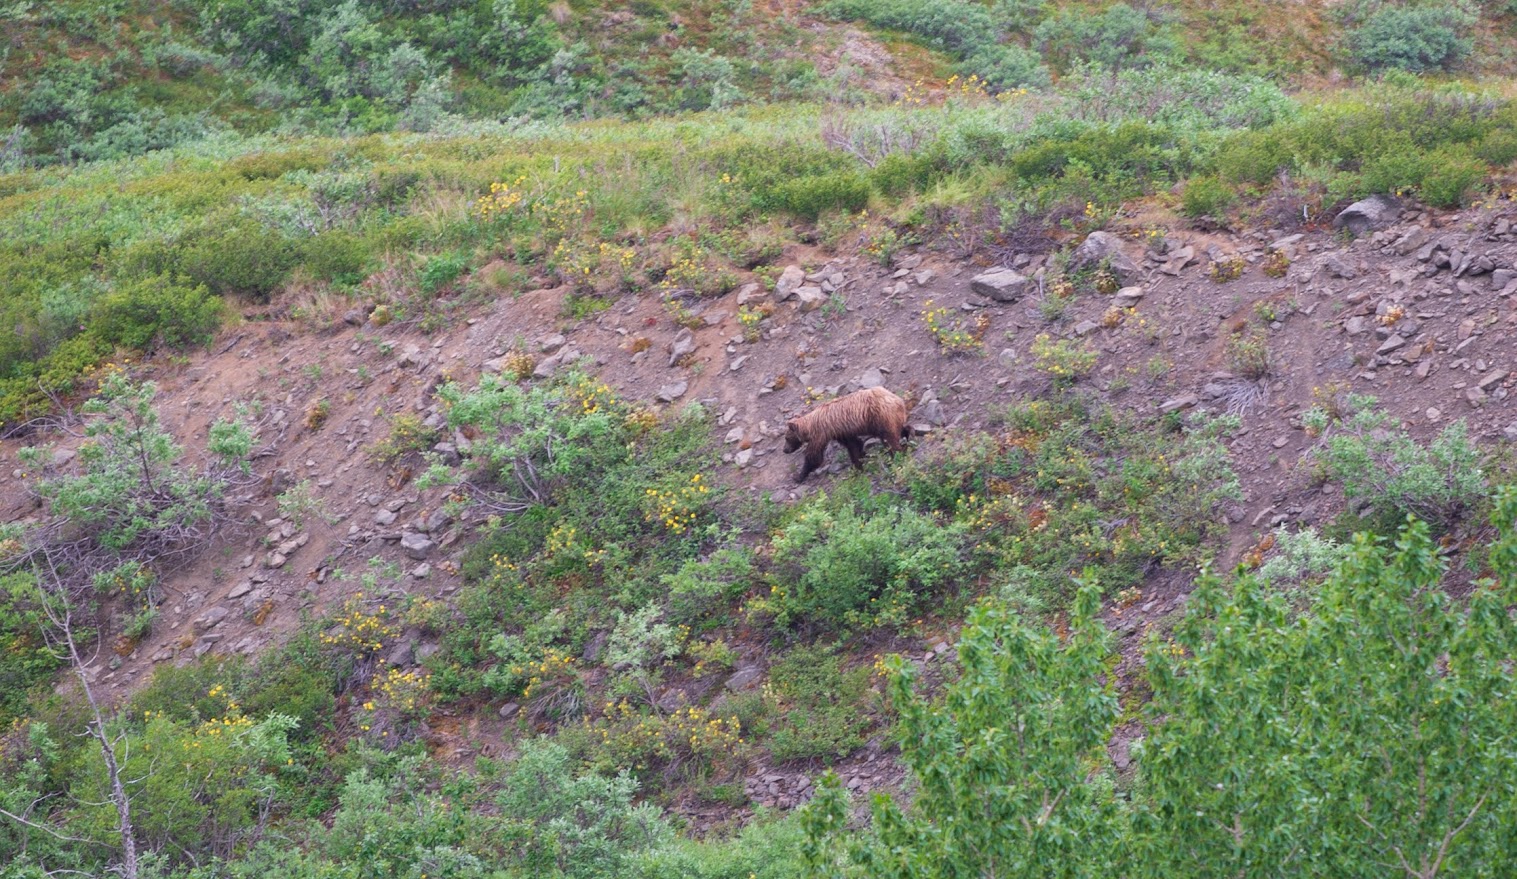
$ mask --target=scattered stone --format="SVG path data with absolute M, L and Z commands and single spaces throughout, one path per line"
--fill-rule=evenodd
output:
M 929 268 L 925 268 L 915 273 L 914 277 L 918 285 L 924 286 L 931 282 L 936 276 L 935 271 Z
M 1508 373 L 1503 370 L 1494 370 L 1478 381 L 1477 386 L 1484 391 L 1490 391 L 1491 388 L 1499 384 L 1507 377 Z
M 1343 322 L 1343 328 L 1344 332 L 1351 336 L 1363 335 L 1371 330 L 1372 324 L 1369 319 L 1361 316 L 1354 316 Z
M 427 361 L 427 355 L 424 355 L 419 344 L 412 343 L 407 345 L 403 350 L 397 362 L 401 368 L 409 368 L 424 365 Z
M 1133 284 L 1141 278 L 1141 271 L 1135 262 L 1124 252 L 1120 238 L 1110 232 L 1097 231 L 1089 234 L 1086 239 L 1074 252 L 1071 258 L 1070 265 L 1072 271 L 1078 271 L 1084 268 L 1106 265 L 1116 277 L 1119 283 L 1125 286 Z
M 981 274 L 971 279 L 971 291 L 996 301 L 1009 303 L 1018 301 L 1026 294 L 1032 282 L 1029 278 L 1011 269 L 1003 268 Z
M 751 463 L 754 456 L 754 451 L 751 447 L 746 449 L 741 449 L 733 456 L 733 463 L 740 469 L 744 469 Z
M 1194 393 L 1188 393 L 1178 397 L 1167 400 L 1161 403 L 1159 408 L 1161 412 L 1166 413 L 1187 409 L 1196 406 L 1200 401 L 1199 396 Z
M 567 338 L 562 334 L 553 334 L 543 338 L 540 342 L 540 350 L 544 353 L 551 353 L 555 352 L 564 346 L 567 342 Z
M 364 323 L 365 317 L 363 313 L 357 309 L 351 309 L 344 313 L 343 319 L 346 324 L 354 326 L 358 326 Z
M 265 563 L 267 567 L 277 569 L 283 567 L 287 562 L 287 557 L 277 552 L 270 552 L 266 558 Z
M 940 401 L 934 397 L 921 400 L 913 410 L 912 417 L 933 426 L 941 426 L 947 421 Z
M 1399 335 L 1393 334 L 1382 343 L 1376 350 L 1377 355 L 1383 356 L 1395 351 L 1405 346 L 1407 340 Z
M 437 454 L 443 463 L 449 466 L 457 466 L 462 463 L 462 457 L 455 444 L 448 442 L 438 442 L 432 447 L 432 451 Z
M 1091 335 L 1099 329 L 1100 325 L 1094 321 L 1089 320 L 1085 320 L 1076 324 L 1073 328 L 1074 334 L 1078 337 L 1085 337 Z
M 1114 296 L 1113 305 L 1119 308 L 1132 308 L 1144 297 L 1146 290 L 1141 286 L 1122 287 Z
M 203 615 L 195 621 L 194 626 L 199 631 L 204 631 L 213 628 L 223 621 L 229 614 L 226 608 L 218 606 L 211 608 Z
M 436 546 L 435 542 L 425 535 L 415 532 L 406 532 L 401 535 L 400 544 L 401 548 L 409 558 L 420 561 L 425 560 L 432 549 Z
M 683 396 L 688 389 L 688 382 L 684 381 L 673 382 L 660 387 L 656 395 L 656 400 L 665 403 L 671 403 Z
M 774 290 L 774 299 L 778 302 L 783 302 L 795 295 L 797 289 L 805 283 L 805 273 L 799 265 L 791 265 L 784 270 L 776 282 Z
M 245 580 L 240 582 L 231 589 L 226 597 L 229 599 L 236 599 L 242 597 L 252 591 L 253 587 L 252 581 Z
M 1437 422 L 1441 417 L 1441 411 L 1435 407 L 1428 407 L 1425 411 L 1425 417 L 1430 422 Z
M 747 666 L 738 669 L 728 678 L 724 685 L 727 690 L 737 692 L 751 687 L 761 679 L 763 672 L 758 666 Z
M 745 433 L 743 428 L 740 425 L 729 430 L 724 439 L 724 444 L 740 443 L 744 440 Z
M 1346 280 L 1352 280 L 1359 276 L 1359 269 L 1341 254 L 1337 253 L 1330 253 L 1321 260 L 1321 267 L 1331 276 Z
M 1172 252 L 1169 259 L 1159 268 L 1162 273 L 1174 276 L 1178 276 L 1187 267 L 1195 263 L 1197 259 L 1194 247 L 1187 245 Z
M 425 579 L 430 576 L 431 570 L 430 562 L 423 562 L 411 571 L 410 574 L 413 578 L 419 580 Z
M 827 296 L 820 286 L 812 285 L 804 285 L 795 289 L 794 294 L 799 303 L 800 311 L 805 312 L 813 311 L 821 307 L 827 300 Z
M 1410 255 L 1419 250 L 1427 243 L 1428 237 L 1427 230 L 1420 226 L 1414 226 L 1395 241 L 1391 246 L 1395 253 L 1402 256 Z
M 729 365 L 729 371 L 734 372 L 739 370 L 749 358 L 749 355 L 742 355 L 733 359 Z
M 882 387 L 884 384 L 884 377 L 880 367 L 871 367 L 862 374 L 857 381 L 860 389 L 868 389 Z
M 1425 380 L 1430 374 L 1433 369 L 1433 361 L 1429 360 L 1424 360 L 1418 364 L 1414 371 L 1416 376 L 1419 381 Z
M 499 716 L 503 719 L 510 719 L 518 713 L 520 707 L 518 703 L 514 702 L 508 702 L 501 706 L 498 712 Z
M 696 343 L 694 342 L 692 330 L 687 327 L 681 329 L 668 346 L 669 355 L 668 365 L 673 367 L 683 358 L 696 350 Z
M 762 287 L 759 283 L 751 282 L 741 286 L 737 293 L 736 302 L 738 306 L 743 306 L 756 301 L 762 298 L 764 294 Z
M 398 515 L 394 512 L 386 509 L 381 509 L 375 512 L 374 517 L 376 525 L 383 526 L 391 526 L 396 520 Z
M 1398 200 L 1391 196 L 1382 194 L 1372 196 L 1352 204 L 1337 215 L 1332 223 L 1335 229 L 1347 229 L 1353 234 L 1357 236 L 1389 226 L 1399 218 L 1401 206 Z

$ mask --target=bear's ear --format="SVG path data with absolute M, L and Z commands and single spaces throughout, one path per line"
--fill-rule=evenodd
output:
M 792 419 L 786 422 L 787 435 L 794 436 L 799 436 L 799 419 Z

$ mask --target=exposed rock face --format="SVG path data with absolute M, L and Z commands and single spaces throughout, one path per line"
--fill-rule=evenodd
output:
M 1360 235 L 1389 226 L 1398 219 L 1400 212 L 1400 202 L 1390 195 L 1375 195 L 1350 205 L 1337 215 L 1333 222 L 1334 228 L 1347 229 L 1355 235 Z

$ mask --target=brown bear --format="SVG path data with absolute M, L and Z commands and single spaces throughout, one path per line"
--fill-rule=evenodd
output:
M 796 481 L 803 482 L 810 473 L 822 464 L 826 448 L 835 439 L 846 449 L 854 466 L 861 469 L 864 439 L 870 436 L 878 437 L 894 453 L 902 450 L 902 440 L 911 437 L 907 406 L 899 396 L 883 388 L 863 389 L 828 402 L 808 413 L 787 422 L 784 453 L 792 453 L 804 445 L 806 449 L 804 462 Z

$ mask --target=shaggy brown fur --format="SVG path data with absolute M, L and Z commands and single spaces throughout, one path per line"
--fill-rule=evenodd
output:
M 883 388 L 872 388 L 859 391 L 826 403 L 808 413 L 788 422 L 784 448 L 785 453 L 792 453 L 804 445 L 806 450 L 803 466 L 796 480 L 801 483 L 814 470 L 822 464 L 826 448 L 830 442 L 836 440 L 846 449 L 854 466 L 861 469 L 864 440 L 870 436 L 878 437 L 894 453 L 902 450 L 901 440 L 911 437 L 906 404 L 900 397 Z

